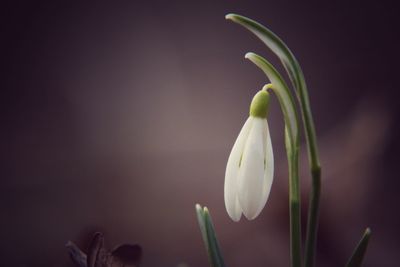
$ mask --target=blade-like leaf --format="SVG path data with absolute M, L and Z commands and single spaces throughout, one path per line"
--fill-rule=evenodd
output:
M 199 204 L 196 204 L 196 209 L 197 217 L 199 225 L 203 239 L 209 258 L 212 267 L 225 267 L 224 262 L 219 247 L 215 232 L 208 209 L 205 206 L 204 210 Z
M 199 204 L 196 204 L 195 209 L 196 207 L 196 212 L 199 226 L 206 249 L 208 254 L 209 254 L 210 249 L 209 246 L 207 232 L 205 224 L 204 216 L 204 212 L 202 208 Z M 210 259 L 211 261 L 211 258 Z
M 226 18 L 243 26 L 249 30 L 253 33 L 270 48 L 272 52 L 276 54 L 282 62 L 287 71 L 289 76 L 293 83 L 296 89 L 300 88 L 304 82 L 304 77 L 301 69 L 296 59 L 285 43 L 275 34 L 271 31 L 262 25 L 255 21 L 243 16 L 235 14 L 227 14 Z
M 367 228 L 364 233 L 362 237 L 349 260 L 346 265 L 346 267 L 360 267 L 362 262 L 368 245 L 371 232 L 369 228 Z
M 207 233 L 208 238 L 213 256 L 218 262 L 218 266 L 222 266 L 221 267 L 225 266 L 220 249 L 218 241 L 216 237 L 214 226 L 212 222 L 211 216 L 207 207 L 204 207 L 204 216 Z

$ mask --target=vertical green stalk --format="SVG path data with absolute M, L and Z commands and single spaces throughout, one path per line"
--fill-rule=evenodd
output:
M 301 267 L 301 220 L 300 197 L 300 193 L 299 176 L 298 169 L 299 155 L 299 151 L 298 147 L 294 147 L 288 155 L 289 169 L 289 194 L 290 226 L 290 238 L 291 248 L 290 252 L 291 256 L 291 267 Z M 286 127 L 285 130 L 285 139 L 288 140 L 288 132 Z M 286 144 L 289 142 L 286 140 Z
M 321 185 L 321 170 L 318 164 L 315 168 L 311 167 L 312 185 L 309 200 L 309 206 L 307 224 L 307 228 L 305 252 L 305 256 L 304 263 L 305 267 L 314 267 L 315 256 L 316 240 L 318 227 L 319 205 L 320 201 Z
M 287 46 L 281 41 L 288 57 L 287 62 L 281 59 L 284 66 L 288 73 L 294 87 L 299 102 L 306 139 L 307 143 L 309 163 L 311 174 L 312 183 L 309 198 L 309 205 L 307 223 L 307 228 L 305 246 L 304 267 L 313 267 L 315 260 L 315 254 L 318 225 L 319 209 L 321 189 L 321 170 L 315 128 L 310 105 L 308 93 L 303 73 L 297 60 Z

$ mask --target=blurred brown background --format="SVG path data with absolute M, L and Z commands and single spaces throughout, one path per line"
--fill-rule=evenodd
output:
M 242 56 L 249 51 L 260 53 L 278 65 L 276 58 L 250 33 L 224 19 L 225 13 L 234 12 L 248 16 L 268 26 L 288 44 L 301 64 L 307 80 L 321 151 L 323 174 L 323 197 L 317 266 L 343 266 L 366 226 L 370 226 L 373 234 L 364 266 L 398 266 L 400 216 L 398 210 L 398 119 L 400 113 L 398 99 L 399 20 L 396 8 L 387 1 L 332 1 L 309 3 L 298 1 L 136 1 L 112 3 L 88 3 L 84 1 L 12 2 L 2 4 L 0 21 L 2 43 L 1 118 L 0 254 L 1 266 L 72 266 L 64 246 L 70 239 L 86 250 L 92 232 L 98 230 L 105 232 L 109 248 L 124 242 L 140 243 L 144 250 L 143 266 L 177 266 L 180 262 L 195 267 L 208 265 L 194 211 L 195 202 L 210 207 L 228 267 L 289 266 L 287 175 L 282 118 L 277 101 L 273 101 L 269 120 L 276 159 L 276 174 L 269 202 L 259 218 L 253 221 L 232 222 L 226 213 L 223 200 L 223 188 L 225 164 L 234 141 L 247 116 L 250 98 L 267 81 L 264 75 Z M 303 211 L 305 216 L 309 182 L 306 153 L 303 148 L 302 167 L 304 200 Z

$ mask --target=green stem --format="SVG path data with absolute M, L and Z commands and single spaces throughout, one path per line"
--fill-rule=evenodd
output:
M 319 209 L 321 189 L 321 169 L 320 165 L 316 134 L 309 99 L 307 88 L 305 82 L 304 76 L 296 59 L 289 49 L 288 49 L 292 63 L 297 71 L 295 73 L 295 77 L 290 76 L 293 85 L 297 88 L 296 93 L 300 106 L 302 118 L 307 144 L 310 169 L 311 173 L 312 183 L 309 199 L 309 203 L 305 248 L 304 267 L 313 267 L 315 262 L 315 254 L 318 225 Z
M 310 267 L 314 266 L 316 241 L 318 225 L 319 208 L 321 188 L 321 172 L 319 167 L 311 171 L 312 175 L 312 186 L 309 199 L 309 207 L 308 214 L 307 227 L 305 251 L 305 261 L 304 263 L 305 267 Z
M 298 167 L 299 163 L 299 133 L 298 116 L 295 107 L 293 98 L 284 80 L 277 70 L 265 59 L 262 57 L 253 53 L 247 53 L 245 57 L 250 60 L 261 69 L 265 73 L 272 84 L 268 84 L 263 88 L 268 89 L 272 89 L 278 99 L 284 116 L 285 126 L 285 142 L 288 160 L 289 172 L 289 195 L 290 229 L 290 245 L 291 267 L 301 267 L 301 224 L 300 201 L 300 191 Z
M 299 154 L 298 147 L 291 152 L 289 162 L 293 162 L 289 166 L 289 183 L 290 221 L 290 235 L 291 251 L 290 249 L 291 257 L 291 266 L 296 267 L 301 267 L 301 219 L 300 198 L 300 194 L 299 175 L 298 170 Z

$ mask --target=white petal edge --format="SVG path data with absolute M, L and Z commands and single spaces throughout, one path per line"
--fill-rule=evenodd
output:
M 232 220 L 239 221 L 241 217 L 242 211 L 241 206 L 240 208 L 237 192 L 238 192 L 237 185 L 237 178 L 239 170 L 239 164 L 241 160 L 245 144 L 251 129 L 253 122 L 253 117 L 249 117 L 244 124 L 234 144 L 228 159 L 225 175 L 224 193 L 224 197 L 225 205 L 227 211 Z
M 239 202 L 243 212 L 247 219 L 251 220 L 257 217 L 259 213 L 260 202 L 262 201 L 264 180 L 264 159 L 265 155 L 264 150 L 263 140 L 266 136 L 263 136 L 264 120 L 266 119 L 258 118 L 253 118 L 253 124 L 246 142 L 243 153 L 242 160 L 238 176 L 238 192 Z

